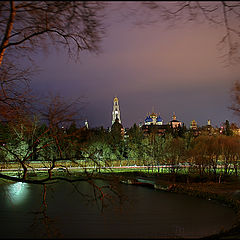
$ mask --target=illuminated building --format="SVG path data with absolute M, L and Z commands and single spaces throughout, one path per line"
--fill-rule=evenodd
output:
M 202 126 L 201 129 L 201 135 L 217 135 L 219 134 L 219 130 L 217 127 L 216 129 L 211 125 L 211 121 L 209 120 L 207 120 L 207 125 Z
M 153 112 L 150 116 L 150 114 L 148 114 L 145 120 L 145 125 L 163 125 L 163 121 L 161 117 L 159 116 L 161 115 L 156 116 L 158 115 Z
M 177 120 L 176 117 L 175 113 L 173 113 L 172 119 L 169 123 L 169 124 L 172 128 L 181 127 L 182 126 L 182 122 Z
M 85 121 L 85 126 L 87 130 L 89 127 L 89 125 L 87 119 Z
M 197 124 L 198 123 L 194 120 L 192 120 L 190 124 L 190 130 L 195 137 L 199 136 L 199 135 L 201 132 L 198 127 Z
M 197 128 L 197 124 L 195 120 L 192 120 L 190 125 L 190 129 L 196 130 Z
M 145 119 L 144 123 L 141 127 L 145 135 L 151 133 L 155 133 L 159 135 L 163 135 L 165 133 L 167 125 L 163 125 L 163 121 L 161 117 L 155 113 L 153 111 L 151 115 L 150 112 Z
M 113 101 L 113 105 L 112 120 L 112 126 L 117 118 L 119 120 L 117 121 L 121 124 L 120 114 L 120 110 L 119 106 L 118 99 L 116 96 Z
M 176 119 L 176 117 L 175 113 L 173 113 L 172 120 L 167 124 L 163 124 L 163 120 L 160 116 L 160 115 L 153 112 L 152 114 L 148 114 L 146 118 L 145 117 L 144 125 L 141 127 L 145 135 L 147 134 L 154 133 L 160 135 L 164 135 L 166 131 L 170 131 L 171 127 L 173 129 L 177 129 L 178 127 L 182 127 L 182 122 Z
M 113 105 L 112 118 L 112 127 L 108 130 L 112 131 L 112 129 L 117 128 L 119 128 L 121 132 L 121 135 L 124 136 L 125 131 L 121 123 L 120 114 L 120 112 L 119 101 L 117 97 L 115 97 L 113 101 Z
M 213 127 L 211 125 L 211 121 L 209 120 L 207 120 L 207 129 L 210 134 L 214 133 L 213 132 Z

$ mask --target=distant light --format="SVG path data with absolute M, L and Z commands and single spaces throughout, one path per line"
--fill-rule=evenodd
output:
M 26 198 L 28 194 L 28 184 L 26 183 L 19 182 L 15 183 L 7 185 L 7 187 L 6 192 L 9 198 L 10 202 L 10 204 L 17 205 L 23 202 Z

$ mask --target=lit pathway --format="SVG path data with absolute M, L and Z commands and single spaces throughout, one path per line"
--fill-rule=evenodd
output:
M 139 166 L 134 165 L 132 166 L 114 166 L 104 167 L 102 166 L 100 167 L 102 170 L 107 169 L 140 169 L 165 168 L 171 168 L 171 166 L 167 165 L 163 165 L 145 166 L 147 165 Z M 71 166 L 67 167 L 61 166 L 57 166 L 59 167 L 56 167 L 52 170 L 63 170 L 65 169 L 72 170 L 76 169 L 74 170 L 80 169 L 78 170 L 91 169 L 99 169 L 99 167 L 100 166 L 92 167 L 73 167 Z M 16 171 L 23 170 L 23 168 L 2 168 L 1 170 L 0 168 L 0 172 L 3 171 Z M 32 171 L 47 171 L 50 169 L 46 167 L 41 167 L 43 168 L 30 168 L 27 170 Z M 178 165 L 178 168 L 187 168 L 190 166 L 183 166 L 179 167 Z

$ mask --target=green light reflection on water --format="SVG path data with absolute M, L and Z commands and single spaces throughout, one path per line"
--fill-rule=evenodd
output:
M 15 183 L 7 185 L 7 187 L 6 192 L 9 198 L 11 206 L 12 205 L 18 205 L 22 203 L 26 198 L 28 194 L 28 188 L 26 183 L 18 182 L 16 183 Z

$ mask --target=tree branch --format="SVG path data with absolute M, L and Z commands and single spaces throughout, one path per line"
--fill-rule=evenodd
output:
M 0 66 L 2 63 L 2 61 L 6 47 L 8 44 L 10 35 L 13 27 L 13 23 L 16 13 L 16 11 L 14 1 L 10 1 L 10 13 L 8 21 L 5 32 L 4 37 L 0 46 Z

